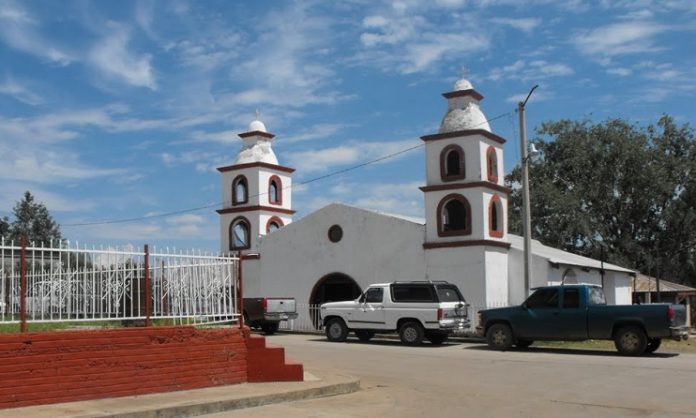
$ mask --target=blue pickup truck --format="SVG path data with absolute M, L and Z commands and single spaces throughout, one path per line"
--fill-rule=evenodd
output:
M 686 325 L 686 311 L 684 306 L 665 304 L 635 305 L 607 305 L 602 287 L 590 285 L 566 285 L 537 288 L 521 306 L 483 310 L 479 311 L 477 331 L 479 335 L 486 338 L 489 347 L 500 350 L 510 349 L 513 345 L 524 348 L 539 340 L 576 341 L 591 339 L 613 340 L 619 353 L 634 356 L 653 352 L 658 349 L 663 338 L 682 340 L 688 339 L 689 329 Z

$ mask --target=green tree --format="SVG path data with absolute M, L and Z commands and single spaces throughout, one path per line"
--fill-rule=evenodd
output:
M 0 218 L 0 239 L 4 238 L 8 239 L 10 231 L 10 226 L 9 219 L 6 217 L 2 217 L 4 218 Z
M 539 157 L 530 159 L 530 189 L 532 224 L 532 236 L 549 245 L 596 258 L 604 246 L 607 261 L 682 282 L 696 282 L 696 271 L 694 264 L 696 249 L 696 140 L 693 130 L 687 126 L 677 127 L 671 118 L 663 116 L 656 126 L 640 127 L 619 119 L 612 119 L 596 124 L 586 121 L 561 121 L 544 123 L 536 131 L 535 143 L 542 152 Z M 517 166 L 505 179 L 512 189 L 509 232 L 521 233 L 521 210 L 520 170 Z
M 18 241 L 23 237 L 27 238 L 28 242 L 43 243 L 47 245 L 51 241 L 57 242 L 62 238 L 59 226 L 53 219 L 45 205 L 39 202 L 36 202 L 34 196 L 27 190 L 20 201 L 15 204 L 14 211 L 15 218 L 10 227 L 10 236 L 13 240 Z

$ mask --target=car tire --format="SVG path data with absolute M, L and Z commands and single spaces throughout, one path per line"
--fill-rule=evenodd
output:
M 332 318 L 327 321 L 325 328 L 325 333 L 328 340 L 332 342 L 345 342 L 349 331 L 343 320 L 339 318 Z
M 370 340 L 375 334 L 374 331 L 364 330 L 356 330 L 355 333 L 356 337 L 361 341 L 366 342 Z
M 533 344 L 534 341 L 533 340 L 529 340 L 519 339 L 521 340 L 517 340 L 517 342 L 515 344 L 516 347 L 521 349 L 525 349 L 529 347 Z
M 422 325 L 418 322 L 413 321 L 409 321 L 402 324 L 399 330 L 400 338 L 402 343 L 406 345 L 413 346 L 420 345 L 424 338 L 424 330 Z
M 261 327 L 262 331 L 267 335 L 272 335 L 276 333 L 279 328 L 279 323 L 266 323 L 268 324 L 263 324 Z
M 503 351 L 511 348 L 513 344 L 513 334 L 511 328 L 506 324 L 499 323 L 493 325 L 487 330 L 486 335 L 487 343 L 490 348 Z
M 628 356 L 637 356 L 645 353 L 648 346 L 648 339 L 643 329 L 637 326 L 623 326 L 617 330 L 614 336 L 615 347 L 620 354 Z
M 426 336 L 429 341 L 434 345 L 442 345 L 448 339 L 449 335 L 445 333 L 441 333 L 438 332 L 434 333 L 428 333 Z
M 649 338 L 645 352 L 645 353 L 650 354 L 655 352 L 660 346 L 662 341 L 661 338 Z

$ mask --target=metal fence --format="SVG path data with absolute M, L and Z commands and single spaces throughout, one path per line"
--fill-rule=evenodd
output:
M 280 322 L 279 330 L 290 332 L 317 333 L 323 333 L 323 329 L 321 324 L 320 309 L 320 305 L 296 303 L 298 315 L 296 319 Z M 478 311 L 486 309 L 504 307 L 509 306 L 509 304 L 500 302 L 502 303 L 474 303 L 468 304 L 468 315 L 471 322 L 469 329 L 463 331 L 461 334 L 466 335 L 473 335 L 478 324 Z
M 0 323 L 21 323 L 24 331 L 27 322 L 118 321 L 144 320 L 148 325 L 151 320 L 168 319 L 177 322 L 197 323 L 234 320 L 239 317 L 237 306 L 237 287 L 240 261 L 237 257 L 212 255 L 203 253 L 150 249 L 146 244 L 142 249 L 88 248 L 63 242 L 44 245 L 20 245 L 2 240 L 0 244 Z

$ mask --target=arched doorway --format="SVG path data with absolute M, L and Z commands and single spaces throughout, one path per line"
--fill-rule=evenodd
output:
M 309 301 L 310 305 L 310 314 L 315 328 L 319 329 L 321 326 L 318 305 L 329 302 L 352 300 L 360 296 L 362 290 L 355 280 L 343 273 L 331 273 L 319 279 L 312 290 Z

